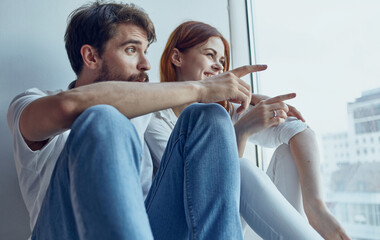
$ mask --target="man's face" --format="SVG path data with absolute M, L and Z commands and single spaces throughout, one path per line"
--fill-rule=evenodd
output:
M 146 32 L 138 26 L 131 24 L 119 24 L 117 27 L 116 35 L 106 43 L 104 52 L 100 58 L 101 64 L 101 68 L 95 81 L 95 82 L 115 80 L 118 81 L 124 81 L 145 82 L 149 81 L 147 74 L 145 72 L 150 69 L 150 64 L 146 57 L 146 52 L 149 45 Z

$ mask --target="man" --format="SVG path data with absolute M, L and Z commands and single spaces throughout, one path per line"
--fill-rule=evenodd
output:
M 106 3 L 96 3 L 79 8 L 72 13 L 65 35 L 66 49 L 73 69 L 77 75 L 77 80 L 70 84 L 69 90 L 57 92 L 44 92 L 37 89 L 30 89 L 19 95 L 12 101 L 8 113 L 8 123 L 14 138 L 14 153 L 21 191 L 31 219 L 32 239 L 154 239 L 183 239 L 188 237 L 192 239 L 242 239 L 238 209 L 240 185 L 238 155 L 231 122 L 228 115 L 221 107 L 215 104 L 200 104 L 192 106 L 183 113 L 167 146 L 168 152 L 164 157 L 162 166 L 151 187 L 151 165 L 143 160 L 147 150 L 142 139 L 151 112 L 192 102 L 215 102 L 228 99 L 243 103 L 239 112 L 244 111 L 250 102 L 250 87 L 238 78 L 248 73 L 264 70 L 267 66 L 246 66 L 205 80 L 182 83 L 141 83 L 149 81 L 146 72 L 151 68 L 145 55 L 147 48 L 156 39 L 153 24 L 145 12 L 133 5 Z M 146 196 L 146 209 L 143 203 Z

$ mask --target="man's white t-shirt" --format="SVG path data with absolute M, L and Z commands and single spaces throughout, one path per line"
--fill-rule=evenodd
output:
M 28 147 L 19 129 L 19 122 L 21 114 L 25 107 L 33 101 L 42 97 L 59 93 L 60 91 L 53 92 L 49 91 L 42 91 L 36 88 L 32 88 L 19 95 L 14 98 L 9 107 L 7 117 L 8 123 L 13 139 L 13 147 L 14 157 L 21 193 L 30 216 L 30 227 L 33 229 L 37 219 L 46 191 L 49 185 L 51 176 L 58 158 L 65 144 L 70 132 L 70 129 L 50 139 L 46 145 L 41 150 L 33 151 Z M 144 196 L 145 199 L 151 185 L 152 181 L 153 168 L 150 153 L 144 140 L 144 133 L 152 114 L 148 114 L 130 120 L 134 125 L 138 133 L 143 149 L 143 155 L 140 161 L 140 179 Z

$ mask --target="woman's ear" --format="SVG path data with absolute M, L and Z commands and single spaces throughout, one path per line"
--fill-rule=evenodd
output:
M 86 66 L 90 69 L 94 70 L 98 68 L 100 66 L 101 62 L 96 49 L 91 46 L 91 45 L 86 44 L 81 47 L 80 52 L 83 60 L 84 66 Z
M 183 56 L 181 52 L 176 48 L 174 48 L 171 53 L 171 62 L 177 67 L 181 67 L 183 61 L 182 60 Z

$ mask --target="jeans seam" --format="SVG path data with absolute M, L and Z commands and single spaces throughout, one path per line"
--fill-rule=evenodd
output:
M 161 174 L 159 174 L 161 175 L 156 177 L 158 177 L 157 184 L 155 187 L 153 194 L 152 192 L 152 197 L 151 197 L 149 202 L 146 207 L 146 211 L 148 212 L 150 208 L 150 206 L 153 200 L 154 199 L 163 176 L 169 163 L 169 160 L 173 152 L 174 148 L 174 147 L 180 140 L 183 135 L 185 135 L 185 132 L 180 132 L 180 133 L 177 139 L 173 144 L 173 146 L 171 150 L 170 148 L 170 152 L 168 156 L 168 161 L 166 161 Z
M 190 198 L 188 194 L 189 190 L 189 185 L 187 176 L 188 174 L 188 169 L 187 165 L 188 161 L 187 162 L 187 157 L 185 157 L 185 164 L 184 163 L 185 169 L 185 177 L 184 175 L 185 181 L 185 192 L 186 194 L 185 199 L 186 203 L 186 207 L 185 211 L 189 212 L 188 213 L 189 223 L 189 231 L 191 231 L 193 240 L 195 238 L 195 234 L 194 219 L 191 213 L 192 210 L 190 205 L 189 202 Z M 186 147 L 185 145 L 184 151 L 184 155 L 186 156 Z

